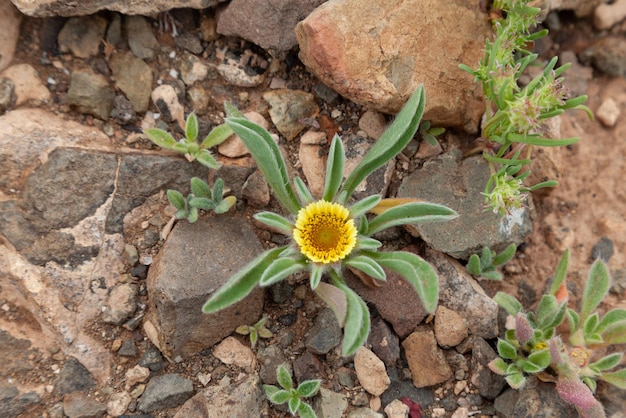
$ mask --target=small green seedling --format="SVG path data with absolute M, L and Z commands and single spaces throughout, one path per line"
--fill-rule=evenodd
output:
M 305 398 L 309 398 L 317 394 L 320 388 L 321 380 L 317 379 L 313 380 L 307 380 L 301 383 L 295 388 L 291 377 L 288 371 L 284 365 L 280 365 L 277 370 L 277 380 L 282 389 L 273 385 L 263 385 L 264 392 L 271 402 L 278 405 L 287 403 L 290 413 L 294 416 L 298 415 L 301 418 L 316 418 L 316 414 L 311 406 L 302 400 Z
M 214 213 L 219 214 L 227 212 L 236 202 L 236 196 L 231 196 L 223 197 L 223 190 L 224 184 L 221 178 L 216 179 L 212 191 L 209 187 L 208 184 L 198 177 L 193 177 L 190 182 L 191 184 L 191 193 L 186 198 L 179 192 L 171 189 L 167 191 L 167 197 L 171 204 L 175 207 L 176 211 L 175 215 L 177 219 L 186 219 L 191 223 L 195 223 L 199 215 L 199 209 L 206 210 L 212 210 Z
M 437 146 L 439 145 L 438 141 L 436 137 L 443 134 L 445 132 L 445 128 L 439 127 L 431 127 L 431 121 L 423 121 L 419 127 L 418 134 L 429 144 L 433 146 Z
M 497 269 L 497 267 L 506 263 L 512 259 L 516 251 L 516 245 L 511 243 L 503 252 L 498 254 L 487 247 L 484 247 L 481 255 L 473 254 L 469 259 L 466 267 L 469 273 L 473 276 L 493 280 L 502 280 L 503 276 Z
M 154 128 L 144 130 L 144 134 L 155 144 L 162 148 L 181 153 L 191 162 L 196 160 L 203 165 L 216 170 L 220 165 L 208 149 L 223 142 L 234 133 L 232 129 L 224 124 L 218 126 L 211 130 L 201 143 L 197 143 L 198 133 L 198 121 L 195 114 L 191 112 L 186 119 L 185 134 L 185 138 L 176 141 L 172 135 L 162 129 Z
M 273 334 L 270 330 L 265 327 L 265 324 L 268 318 L 269 317 L 264 317 L 253 325 L 245 325 L 239 326 L 236 330 L 236 332 L 242 335 L 249 335 L 250 340 L 252 348 L 255 348 L 257 342 L 259 337 L 264 338 L 271 338 Z

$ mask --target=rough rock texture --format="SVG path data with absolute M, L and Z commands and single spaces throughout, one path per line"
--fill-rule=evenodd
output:
M 418 388 L 434 385 L 448 380 L 452 375 L 452 371 L 445 358 L 442 350 L 437 347 L 437 343 L 433 331 L 427 327 L 418 327 L 415 332 L 411 333 L 402 343 L 413 380 L 413 384 Z
M 202 9 L 214 6 L 224 0 L 158 0 L 154 1 L 148 0 L 113 0 L 104 2 L 99 0 L 84 0 L 72 2 L 60 0 L 11 0 L 22 13 L 32 16 L 38 17 L 55 16 L 76 16 L 93 14 L 100 10 L 108 10 L 117 11 L 123 14 L 134 15 L 152 15 L 175 8 L 191 8 Z
M 427 98 L 424 119 L 429 120 L 436 126 L 460 126 L 475 132 L 482 110 L 480 86 L 473 81 L 473 77 L 458 69 L 458 64 L 475 65 L 481 59 L 485 39 L 491 32 L 486 13 L 481 13 L 478 0 L 445 0 L 376 1 L 364 4 L 357 0 L 331 0 L 318 8 L 295 27 L 300 49 L 300 58 L 310 71 L 326 84 L 350 100 L 385 113 L 396 113 L 419 84 L 424 83 Z
M 494 403 L 494 407 L 499 417 L 508 418 L 526 418 L 542 416 L 545 417 L 578 417 L 579 415 L 573 405 L 566 402 L 560 398 L 556 391 L 556 386 L 552 383 L 548 383 L 539 381 L 533 377 L 529 377 L 526 384 L 521 390 L 515 390 L 510 388 L 497 398 Z
M 590 15 L 594 10 L 597 6 L 605 2 L 604 0 L 550 0 L 550 10 L 573 10 L 578 17 L 582 17 Z
M 0 42 L 0 71 L 4 70 L 12 61 L 19 35 L 19 30 L 22 16 L 12 4 L 8 1 L 0 1 L 0 38 L 3 42 Z
M 370 350 L 365 347 L 361 347 L 356 353 L 354 357 L 354 365 L 357 376 L 362 387 L 369 393 L 375 396 L 379 396 L 387 389 L 391 382 L 389 377 L 387 374 L 384 363 Z
M 149 271 L 147 286 L 148 292 L 151 296 L 144 329 L 152 341 L 163 353 L 171 358 L 192 355 L 228 336 L 241 324 L 254 324 L 260 316 L 263 304 L 263 291 L 258 287 L 245 300 L 214 314 L 204 315 L 200 309 L 209 296 L 223 285 L 232 275 L 263 251 L 260 243 L 256 240 L 253 229 L 241 218 L 224 215 L 210 219 L 202 219 L 195 223 L 180 222 L 175 226 Z
M 161 409 L 172 408 L 180 405 L 186 401 L 192 396 L 194 391 L 193 384 L 190 380 L 184 378 L 177 374 L 167 374 L 151 379 L 145 389 L 145 391 L 139 400 L 138 409 L 143 412 L 150 412 Z
M 217 32 L 226 36 L 237 36 L 248 40 L 260 46 L 272 54 L 278 56 L 284 55 L 289 50 L 297 45 L 294 29 L 297 23 L 303 19 L 318 6 L 326 0 L 231 0 L 217 16 Z

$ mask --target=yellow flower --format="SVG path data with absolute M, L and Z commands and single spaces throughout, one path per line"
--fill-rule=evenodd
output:
M 301 253 L 315 263 L 333 263 L 343 259 L 352 251 L 356 244 L 357 230 L 352 219 L 349 219 L 350 214 L 347 208 L 339 204 L 321 200 L 312 203 L 299 210 L 293 232 L 294 239 L 300 248 Z

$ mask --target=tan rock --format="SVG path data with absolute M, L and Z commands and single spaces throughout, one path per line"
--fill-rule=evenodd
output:
M 233 337 L 227 337 L 213 349 L 213 355 L 225 364 L 232 365 L 251 371 L 255 366 L 256 362 L 256 358 L 250 348 L 244 345 L 235 338 Z
M 382 113 L 370 110 L 367 110 L 361 117 L 359 120 L 359 128 L 365 132 L 369 138 L 378 139 L 384 132 L 387 126 L 387 122 L 384 115 Z
M 146 382 L 150 375 L 150 368 L 144 367 L 137 365 L 136 366 L 128 370 L 125 375 L 126 380 L 125 384 L 125 388 L 127 391 L 131 389 L 138 383 L 142 383 Z
M 409 407 L 398 399 L 395 399 L 385 407 L 384 411 L 388 418 L 408 418 L 410 409 Z
M 402 343 L 413 380 L 413 384 L 418 388 L 435 385 L 447 381 L 452 375 L 452 371 L 445 359 L 442 350 L 438 348 L 434 333 L 429 327 L 419 327 L 416 331 L 410 334 Z
M 19 30 L 22 16 L 10 1 L 2 1 L 0 4 L 0 38 L 2 41 L 0 44 L 0 71 L 7 67 L 12 61 L 19 35 Z
M 321 198 L 324 189 L 324 185 L 326 168 L 326 163 L 325 158 L 320 156 L 321 147 L 318 145 L 309 145 L 301 143 L 299 149 L 299 159 L 302 165 L 302 170 L 306 179 L 310 191 L 315 198 Z
M 376 2 L 364 8 L 359 0 L 327 1 L 296 26 L 296 34 L 300 47 L 300 58 L 310 71 L 331 88 L 354 102 L 385 113 L 396 113 L 419 84 L 424 83 L 427 97 L 425 119 L 432 121 L 435 126 L 460 126 L 475 132 L 483 109 L 481 88 L 470 75 L 458 69 L 458 64 L 476 65 L 482 57 L 485 37 L 491 35 L 491 29 L 486 15 L 477 7 L 462 0 L 421 0 Z M 420 19 L 416 25 L 416 15 Z
M 357 377 L 363 388 L 369 393 L 375 396 L 379 396 L 387 389 L 391 382 L 384 364 L 372 351 L 365 347 L 361 347 L 356 353 L 354 359 L 354 364 Z
M 281 134 L 289 141 L 295 138 L 306 126 L 303 122 L 308 119 L 316 117 L 319 112 L 319 108 L 316 103 L 313 94 L 298 90 L 282 89 L 277 89 L 265 93 L 262 98 L 270 104 L 269 113 L 273 123 Z
M 615 126 L 620 115 L 621 111 L 616 101 L 612 98 L 607 98 L 609 99 L 604 100 L 595 113 L 598 119 L 607 127 L 613 127 Z
M 0 74 L 0 76 L 10 78 L 14 83 L 15 85 L 16 107 L 30 100 L 41 102 L 50 100 L 50 92 L 41 80 L 38 73 L 35 68 L 28 64 L 17 64 L 8 68 Z
M 445 348 L 454 347 L 461 343 L 468 335 L 468 329 L 464 319 L 459 314 L 452 310 L 440 305 L 436 310 L 434 330 L 439 345 Z
M 246 146 L 238 135 L 233 135 L 218 146 L 219 153 L 230 158 L 238 158 L 248 154 L 249 152 Z M 248 112 L 243 115 L 250 120 L 258 124 L 267 130 L 269 127 L 269 123 L 262 115 L 257 112 Z

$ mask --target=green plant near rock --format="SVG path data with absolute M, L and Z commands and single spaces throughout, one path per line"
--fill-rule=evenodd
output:
M 528 192 L 544 187 L 552 187 L 558 183 L 552 180 L 526 187 L 523 182 L 530 172 L 521 172 L 522 166 L 531 163 L 529 158 L 532 146 L 565 146 L 577 142 L 579 138 L 553 139 L 541 137 L 541 126 L 547 119 L 557 116 L 569 109 L 582 109 L 592 118 L 592 112 L 583 105 L 588 96 L 569 97 L 568 91 L 563 85 L 563 73 L 570 67 L 569 63 L 556 68 L 557 58 L 551 59 L 545 66 L 542 72 L 523 87 L 519 81 L 526 68 L 535 62 L 538 56 L 527 49 L 534 41 L 547 35 L 547 30 L 532 32 L 541 9 L 529 5 L 533 0 L 495 0 L 492 7 L 504 16 L 493 20 L 495 38 L 485 42 L 485 55 L 476 70 L 461 63 L 460 68 L 472 74 L 482 85 L 486 103 L 485 113 L 481 136 L 486 141 L 480 149 L 491 167 L 491 177 L 485 188 L 486 205 L 495 212 L 504 215 L 523 205 Z
M 286 217 L 272 212 L 262 212 L 253 216 L 256 220 L 292 238 L 291 244 L 267 250 L 233 276 L 224 286 L 211 295 L 203 307 L 203 313 L 213 313 L 243 299 L 258 285 L 267 286 L 274 284 L 297 272 L 308 270 L 311 288 L 332 308 L 344 330 L 343 355 L 353 354 L 366 340 L 370 327 L 370 316 L 366 304 L 344 281 L 343 269 L 351 269 L 381 281 L 386 279 L 385 267 L 404 277 L 412 286 L 428 312 L 434 312 L 438 299 L 438 278 L 432 267 L 418 255 L 404 251 L 379 252 L 382 243 L 371 235 L 396 225 L 449 220 L 458 216 L 455 211 L 441 205 L 409 199 L 384 199 L 379 195 L 372 195 L 354 203 L 350 197 L 359 184 L 377 169 L 387 163 L 401 151 L 416 133 L 424 110 L 424 91 L 421 85 L 410 98 L 388 129 L 370 149 L 344 181 L 345 154 L 341 139 L 335 135 L 329 150 L 324 188 L 321 199 L 315 199 L 300 178 L 289 179 L 286 166 L 279 148 L 266 130 L 245 118 L 238 110 L 228 106 L 226 123 L 244 142 L 273 191 L 276 198 L 290 214 Z M 322 282 L 323 275 L 330 276 L 330 283 Z M 368 219 L 368 211 L 377 214 Z
M 273 334 L 270 330 L 266 328 L 265 324 L 269 317 L 262 317 L 258 322 L 253 325 L 245 325 L 239 326 L 236 330 L 236 332 L 242 335 L 249 335 L 250 340 L 252 348 L 255 347 L 259 337 L 264 338 L 271 338 Z
M 525 384 L 527 375 L 533 374 L 543 380 L 555 382 L 557 391 L 564 400 L 575 405 L 582 417 L 605 417 L 604 411 L 594 396 L 598 379 L 626 390 L 626 368 L 615 370 L 621 363 L 623 356 L 621 352 L 606 352 L 612 345 L 626 343 L 626 309 L 612 309 L 602 317 L 596 310 L 609 290 L 610 278 L 606 265 L 599 259 L 594 262 L 590 269 L 582 296 L 581 307 L 579 311 L 567 307 L 568 295 L 565 283 L 570 251 L 566 251 L 559 264 L 549 293 L 542 296 L 535 311 L 525 312 L 520 302 L 512 296 L 499 291 L 493 299 L 510 314 L 515 317 L 515 327 L 506 331 L 505 338 L 498 341 L 497 349 L 499 356 L 489 364 L 490 369 L 496 373 L 504 376 L 511 387 L 519 389 Z M 567 318 L 571 332 L 567 341 L 557 334 L 557 328 Z
M 514 256 L 517 248 L 515 244 L 510 244 L 503 252 L 498 254 L 487 247 L 484 247 L 481 255 L 473 254 L 469 259 L 466 268 L 471 275 L 475 277 L 481 277 L 492 280 L 502 280 L 503 276 L 497 269 L 497 267 L 506 263 L 511 260 Z
M 179 192 L 171 189 L 167 191 L 167 195 L 169 202 L 173 205 L 176 210 L 176 219 L 186 219 L 191 223 L 196 222 L 198 218 L 200 209 L 205 210 L 211 210 L 217 214 L 226 213 L 236 202 L 236 196 L 231 196 L 223 197 L 224 182 L 221 178 L 216 179 L 212 189 L 201 179 L 197 177 L 193 177 L 190 182 L 191 184 L 191 193 L 186 198 Z
M 321 380 L 307 380 L 302 382 L 296 387 L 294 387 L 293 381 L 288 371 L 284 365 L 280 365 L 277 370 L 277 379 L 281 388 L 273 385 L 263 385 L 264 392 L 271 402 L 278 405 L 287 403 L 290 413 L 294 416 L 298 415 L 301 418 L 316 418 L 316 414 L 311 406 L 302 400 L 315 396 L 319 391 Z

